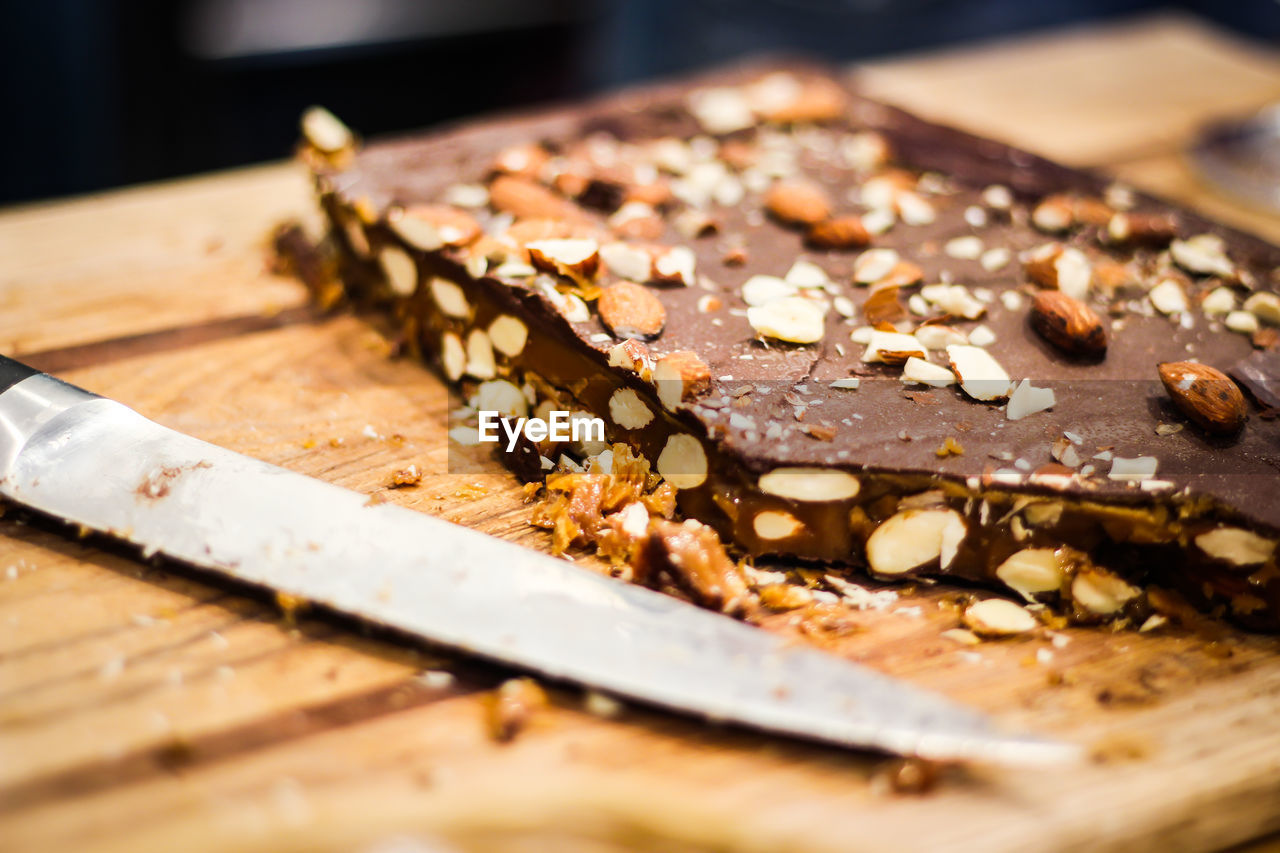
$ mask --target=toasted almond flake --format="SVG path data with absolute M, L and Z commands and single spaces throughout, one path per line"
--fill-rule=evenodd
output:
M 978 259 L 983 253 L 983 243 L 979 237 L 970 235 L 950 239 L 943 246 L 944 254 L 955 259 L 972 260 Z
M 379 261 L 385 274 L 389 289 L 397 296 L 406 297 L 413 295 L 416 289 L 418 280 L 418 273 L 416 263 L 408 253 L 396 246 L 385 246 L 380 250 Z
M 1111 480 L 1122 481 L 1139 481 L 1155 477 L 1158 466 L 1158 461 L 1157 457 L 1144 456 L 1129 458 L 1116 456 L 1111 459 L 1112 464 L 1108 476 Z
M 614 392 L 609 401 L 609 410 L 611 419 L 621 428 L 633 430 L 640 429 L 648 425 L 653 419 L 653 413 L 634 389 L 622 388 Z
M 962 518 L 955 510 L 933 509 L 914 509 L 898 513 L 876 528 L 866 542 L 866 556 L 872 571 L 882 575 L 900 575 L 939 559 L 940 565 L 945 550 L 953 551 L 964 537 L 966 529 Z
M 901 381 L 908 383 L 916 383 L 928 385 L 935 387 L 945 387 L 952 384 L 956 381 L 955 375 L 948 369 L 913 356 L 907 359 L 902 376 Z
M 867 250 L 859 256 L 853 266 L 853 275 L 854 281 L 860 284 L 869 284 L 879 281 L 889 274 L 899 262 L 900 258 L 896 250 L 881 248 Z
M 832 304 L 837 313 L 846 318 L 853 318 L 856 314 L 856 306 L 848 297 L 842 296 L 837 296 L 832 299 Z
M 522 320 L 510 315 L 500 315 L 488 326 L 488 333 L 495 350 L 509 357 L 516 357 L 522 352 L 527 341 L 528 329 Z
M 825 329 L 822 309 L 811 300 L 800 297 L 785 297 L 763 305 L 747 308 L 747 321 L 760 335 L 784 341 L 803 344 L 813 343 L 822 339 Z
M 834 389 L 849 390 L 857 390 L 860 386 L 860 379 L 856 377 L 848 377 L 832 381 L 828 386 Z
M 965 624 L 978 635 L 992 637 L 1010 636 L 1026 633 L 1034 629 L 1039 624 L 1033 615 L 1020 605 L 1004 599 L 993 598 L 974 603 L 965 610 L 963 618 Z
M 747 98 L 740 89 L 731 87 L 713 87 L 694 91 L 689 96 L 687 104 L 690 112 L 707 133 L 719 135 L 726 134 L 752 126 L 755 119 Z
M 600 258 L 599 253 L 599 243 L 590 239 L 557 238 L 531 241 L 525 245 L 534 266 L 545 271 L 557 273 L 575 278 L 592 278 L 597 272 Z
M 1084 569 L 1077 574 L 1071 583 L 1071 593 L 1075 603 L 1089 613 L 1102 616 L 1110 616 L 1120 611 L 1126 603 L 1140 595 L 1141 591 L 1112 574 L 1097 569 Z
M 968 336 L 962 331 L 949 326 L 938 324 L 926 324 L 916 329 L 913 335 L 922 346 L 931 351 L 942 350 L 951 345 L 963 345 L 969 343 Z
M 1269 292 L 1256 292 L 1244 301 L 1243 309 L 1251 313 L 1263 322 L 1272 325 L 1280 325 L 1280 296 Z
M 753 528 L 755 532 L 761 539 L 774 540 L 790 538 L 803 529 L 803 524 L 793 515 L 784 511 L 767 510 L 757 514 L 753 520 Z
M 441 361 L 447 378 L 456 382 L 464 373 L 466 366 L 466 353 L 460 337 L 452 332 L 447 332 L 442 335 L 441 342 Z
M 526 417 L 528 413 L 528 401 L 521 389 L 507 380 L 497 379 L 481 383 L 477 389 L 475 408 L 479 411 L 494 411 L 505 417 L 512 418 Z
M 761 476 L 758 482 L 760 490 L 768 494 L 804 502 L 823 502 L 852 499 L 860 492 L 860 481 L 853 475 L 839 469 L 807 467 L 778 468 Z
M 1000 210 L 1007 210 L 1011 208 L 1013 203 L 1013 197 L 1011 191 L 1005 186 L 997 184 L 988 186 L 982 191 L 981 198 L 984 204 L 993 209 Z
M 683 490 L 697 487 L 705 481 L 707 473 L 707 459 L 699 441 L 692 436 L 680 434 L 670 436 L 657 460 L 656 467 L 659 474 L 676 489 Z
M 1201 303 L 1201 310 L 1207 315 L 1226 314 L 1236 309 L 1236 298 L 1234 293 L 1229 287 L 1218 287 L 1209 293 Z
M 885 332 L 874 330 L 870 333 L 867 347 L 862 356 L 862 362 L 882 362 L 894 364 L 903 364 L 912 356 L 923 360 L 926 356 L 925 349 L 913 335 L 893 332 Z
M 1056 404 L 1056 397 L 1053 389 L 1043 388 L 1036 388 L 1032 385 L 1030 380 L 1023 380 L 1016 385 L 1010 395 L 1006 410 L 1006 418 L 1015 421 L 1051 408 Z
M 432 298 L 443 313 L 447 316 L 466 320 L 470 315 L 470 306 L 460 285 L 449 280 L 437 276 L 430 279 L 429 288 Z
M 956 374 L 965 393 L 974 399 L 982 401 L 990 401 L 1004 399 L 1009 393 L 1011 380 L 1007 373 L 989 352 L 979 347 L 968 345 L 950 345 L 946 350 L 952 371 Z
M 1174 262 L 1189 272 L 1228 278 L 1234 276 L 1234 267 L 1225 253 L 1225 245 L 1222 239 L 1215 234 L 1205 233 L 1182 240 L 1175 239 L 1170 243 L 1169 250 Z
M 1244 566 L 1264 563 L 1275 553 L 1277 543 L 1242 528 L 1226 527 L 1219 527 L 1210 531 L 1197 535 L 1194 540 L 1197 547 L 1211 557 L 1228 562 L 1237 566 Z
M 467 356 L 465 373 L 478 379 L 492 379 L 496 374 L 496 364 L 492 346 L 486 331 L 475 329 L 468 334 L 466 341 L 466 352 Z
M 985 325 L 979 325 L 972 330 L 968 336 L 968 343 L 975 346 L 984 347 L 990 346 L 997 338 L 990 328 Z
M 1163 279 L 1148 292 L 1148 297 L 1155 308 L 1162 313 L 1168 315 L 1179 314 L 1187 311 L 1189 307 L 1186 295 L 1179 283 L 1172 279 Z
M 1250 335 L 1257 332 L 1260 327 L 1257 317 L 1249 311 L 1236 310 L 1228 313 L 1224 321 L 1225 327 L 1234 332 Z
M 1003 561 L 996 569 L 996 576 L 1010 588 L 1029 599 L 1040 593 L 1054 592 L 1060 589 L 1065 578 L 1065 572 L 1054 549 L 1048 548 L 1028 548 L 1014 553 Z
M 765 275 L 755 275 L 748 279 L 742 286 L 741 295 L 748 306 L 760 306 L 787 297 L 796 295 L 798 289 L 796 285 L 775 276 Z
M 895 223 L 896 217 L 892 209 L 885 207 L 871 209 L 861 216 L 862 225 L 870 235 L 880 235 L 889 231 Z

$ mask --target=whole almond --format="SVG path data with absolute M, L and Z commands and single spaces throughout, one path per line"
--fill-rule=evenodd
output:
M 864 246 L 870 242 L 870 236 L 860 217 L 855 215 L 843 215 L 824 220 L 813 225 L 806 235 L 806 242 L 813 247 L 823 249 L 846 249 Z
M 1056 290 L 1046 290 L 1037 293 L 1031 306 L 1030 319 L 1032 326 L 1041 336 L 1060 349 L 1070 354 L 1098 357 L 1104 354 L 1107 348 L 1107 336 L 1101 320 L 1094 311 L 1082 302 Z
M 1125 245 L 1139 245 L 1155 247 L 1165 247 L 1178 235 L 1178 220 L 1174 216 L 1167 214 L 1135 212 L 1121 212 L 1113 215 L 1107 223 L 1107 237 L 1113 243 Z
M 517 218 L 552 219 L 574 221 L 582 219 L 582 213 L 573 203 L 557 195 L 550 190 L 528 179 L 504 174 L 496 177 L 490 185 L 490 202 L 496 209 L 509 213 Z
M 765 208 L 774 216 L 785 223 L 806 226 L 812 226 L 828 218 L 831 211 L 831 203 L 825 190 L 817 184 L 803 179 L 780 180 L 765 195 Z
M 1246 418 L 1246 405 L 1242 392 L 1226 374 L 1210 366 L 1194 362 L 1166 362 L 1158 365 L 1158 373 L 1165 388 L 1173 402 L 1187 417 L 1206 431 L 1219 434 L 1235 433 L 1242 427 Z
M 661 302 L 653 292 L 644 286 L 630 282 L 618 282 L 603 289 L 599 297 L 598 308 L 601 319 L 616 336 L 624 338 L 651 338 L 659 334 L 665 326 L 666 312 Z

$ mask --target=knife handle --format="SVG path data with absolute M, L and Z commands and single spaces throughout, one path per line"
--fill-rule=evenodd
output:
M 19 361 L 0 355 L 0 394 L 22 381 L 36 375 L 40 374 L 41 372 Z

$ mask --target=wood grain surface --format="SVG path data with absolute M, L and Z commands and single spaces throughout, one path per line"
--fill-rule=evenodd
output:
M 1280 829 L 1280 639 L 1174 630 L 1145 634 L 1068 630 L 1066 644 L 1034 639 L 962 647 L 939 635 L 957 622 L 938 588 L 907 593 L 889 610 L 854 614 L 856 632 L 800 636 L 784 613 L 769 626 L 990 711 L 1000 719 L 1095 746 L 1099 760 L 1071 769 L 954 769 L 926 796 L 885 794 L 883 758 L 766 738 L 636 708 L 609 719 L 586 712 L 581 694 L 562 688 L 511 744 L 496 744 L 485 730 L 486 697 L 509 673 L 374 635 L 340 621 L 285 615 L 269 600 L 141 562 L 120 548 L 9 512 L 0 519 L 0 850 L 523 851 L 1208 849 L 1239 843 Z M 170 426 L 238 451 L 538 548 L 546 547 L 514 480 L 481 453 L 451 457 L 445 436 L 452 399 L 437 378 L 414 363 L 392 360 L 372 318 L 321 315 L 307 307 L 300 286 L 268 273 L 263 254 L 267 230 L 285 216 L 316 222 L 303 170 L 295 165 L 274 165 L 0 213 L 0 347 Z M 877 64 L 860 72 L 869 90 L 906 107 L 1082 165 L 1100 167 L 1277 240 L 1280 220 L 1214 194 L 1197 183 L 1178 153 L 1201 120 L 1257 108 L 1280 95 L 1280 59 L 1183 19 L 1165 17 Z M 412 462 L 428 473 L 417 488 L 389 489 L 392 473 Z

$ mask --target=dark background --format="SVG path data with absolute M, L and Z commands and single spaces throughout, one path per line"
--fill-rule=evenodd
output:
M 323 103 L 365 135 L 420 127 L 443 119 L 598 90 L 631 81 L 767 50 L 798 50 L 837 60 L 849 60 L 1163 9 L 1187 10 L 1247 36 L 1273 43 L 1280 35 L 1280 5 L 1274 0 L 1186 0 L 1176 3 L 1139 0 L 363 0 L 8 0 L 1 43 L 3 131 L 0 135 L 0 203 L 68 194 L 286 156 L 296 138 L 296 117 L 308 104 Z

